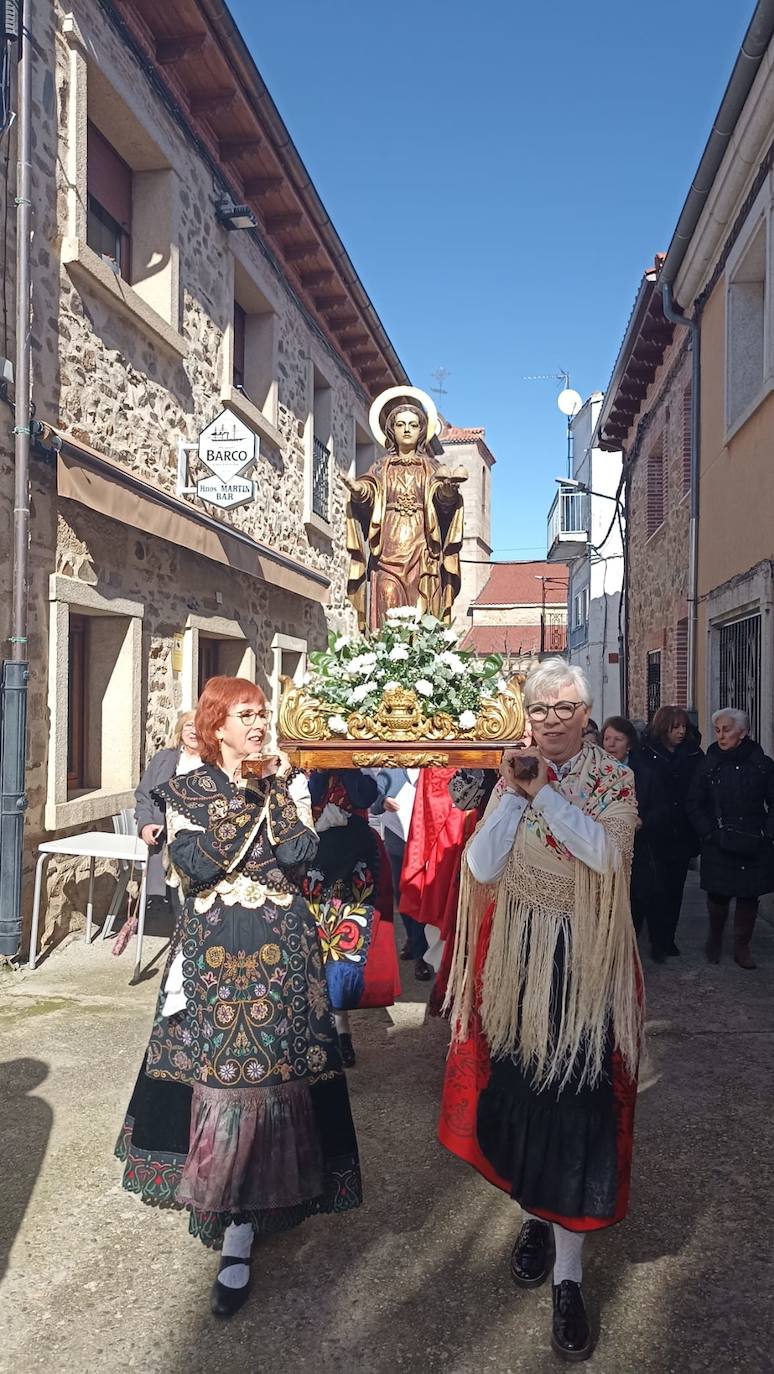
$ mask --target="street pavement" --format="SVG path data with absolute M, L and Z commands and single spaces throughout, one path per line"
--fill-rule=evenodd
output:
M 447 1037 L 445 1024 L 424 1019 L 427 990 L 404 964 L 404 994 L 396 1008 L 353 1015 L 358 1065 L 348 1076 L 364 1172 L 365 1204 L 354 1214 L 314 1220 L 255 1249 L 253 1292 L 244 1310 L 227 1325 L 209 1316 L 208 1293 L 218 1259 L 188 1235 L 184 1215 L 145 1208 L 121 1190 L 112 1148 L 147 1038 L 163 960 L 164 940 L 150 937 L 145 962 L 155 961 L 145 982 L 130 988 L 132 951 L 113 959 L 109 945 L 71 942 L 30 972 L 8 974 L 0 987 L 0 1169 L 0 1371 L 191 1373 L 213 1370 L 313 1374 L 539 1374 L 562 1366 L 549 1349 L 550 1285 L 532 1293 L 513 1289 L 507 1268 L 519 1224 L 519 1208 L 436 1144 L 435 1128 Z M 684 955 L 659 968 L 646 961 L 650 1057 L 639 1098 L 631 1211 L 625 1224 L 587 1241 L 585 1289 L 599 1343 L 589 1367 L 599 1374 L 769 1374 L 774 1367 L 772 1042 L 774 1038 L 774 928 L 760 920 L 755 939 L 758 972 L 742 972 L 727 955 L 717 969 L 703 963 L 703 902 L 692 874 L 678 939 Z

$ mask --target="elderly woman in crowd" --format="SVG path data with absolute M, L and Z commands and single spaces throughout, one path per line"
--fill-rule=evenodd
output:
M 690 726 L 687 712 L 679 706 L 664 705 L 656 712 L 635 764 L 636 788 L 641 825 L 637 843 L 635 881 L 638 909 L 642 900 L 650 941 L 652 959 L 659 963 L 680 953 L 675 940 L 690 859 L 698 852 L 696 837 L 686 809 L 687 792 L 703 756 L 697 732 Z
M 701 886 L 707 893 L 709 930 L 705 953 L 709 962 L 720 963 L 723 935 L 732 898 L 736 899 L 734 922 L 734 959 L 741 968 L 751 970 L 757 967 L 749 950 L 761 895 L 774 891 L 774 763 L 749 736 L 749 724 L 746 712 L 725 706 L 712 716 L 715 738 L 695 778 L 688 797 L 688 813 L 701 842 Z
M 164 810 L 152 796 L 153 789 L 169 781 L 172 777 L 192 771 L 201 766 L 195 723 L 195 710 L 178 713 L 171 746 L 159 750 L 149 762 L 135 793 L 136 802 L 135 817 L 138 833 L 149 848 L 147 895 L 170 899 L 173 891 L 168 885 L 163 858 L 163 839 L 165 828 Z
M 447 1067 L 439 1134 L 442 1142 L 521 1204 L 524 1222 L 511 1256 L 511 1275 L 517 1286 L 536 1287 L 548 1278 L 554 1253 L 552 1347 L 562 1357 L 577 1361 L 591 1354 L 592 1341 L 581 1289 L 584 1234 L 616 1224 L 627 1213 L 636 1089 L 642 1023 L 641 974 L 629 906 L 629 872 L 637 816 L 632 773 L 596 745 L 583 742 L 591 704 L 590 684 L 581 669 L 551 658 L 529 673 L 523 690 L 529 731 L 522 749 L 507 749 L 487 813 L 469 844 L 464 858 L 455 955 L 448 989 L 454 1039 Z
M 360 1205 L 361 1190 L 355 1133 L 314 922 L 299 883 L 318 846 L 306 779 L 292 774 L 285 756 L 264 759 L 260 776 L 242 779 L 243 760 L 259 758 L 267 729 L 267 705 L 261 690 L 246 679 L 215 676 L 206 683 L 195 719 L 202 766 L 155 789 L 153 798 L 164 808 L 171 859 L 187 894 L 162 984 L 150 1040 L 115 1153 L 125 1162 L 123 1186 L 151 1204 L 188 1210 L 190 1232 L 224 1253 L 210 1297 L 213 1314 L 227 1318 L 243 1304 L 248 1289 L 252 1238 L 288 1228 L 317 1213 L 341 1211 Z

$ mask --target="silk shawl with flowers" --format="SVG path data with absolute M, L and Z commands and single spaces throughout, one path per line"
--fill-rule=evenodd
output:
M 551 769 L 548 784 L 604 828 L 608 841 L 608 864 L 600 874 L 581 861 L 555 836 L 538 808 L 529 803 L 518 827 L 514 844 L 502 876 L 494 885 L 478 884 L 464 859 L 453 967 L 447 995 L 455 1039 L 466 1039 L 474 994 L 473 973 L 478 933 L 484 910 L 494 901 L 492 931 L 480 986 L 481 1022 L 493 1058 L 509 1056 L 520 1060 L 536 1086 L 597 1080 L 602 1071 L 606 1041 L 610 1032 L 630 1075 L 636 1077 L 642 1026 L 641 974 L 629 903 L 629 880 L 637 813 L 633 774 L 596 745 L 586 745 L 560 777 Z M 488 817 L 503 795 L 497 786 L 487 811 Z M 556 960 L 561 940 L 565 957 Z

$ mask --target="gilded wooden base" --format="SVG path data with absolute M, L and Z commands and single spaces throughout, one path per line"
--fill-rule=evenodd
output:
M 384 768 L 403 767 L 454 767 L 499 768 L 504 742 L 494 742 L 463 740 L 440 743 L 431 741 L 372 742 L 365 745 L 361 742 L 331 740 L 315 742 L 281 739 L 278 746 L 288 755 L 292 765 L 305 771 L 368 767 Z M 244 776 L 260 772 L 260 763 L 247 761 L 243 765 Z

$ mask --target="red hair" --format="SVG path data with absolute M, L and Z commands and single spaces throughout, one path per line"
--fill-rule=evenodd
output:
M 244 703 L 266 708 L 267 704 L 265 694 L 257 685 L 244 678 L 225 676 L 214 676 L 207 681 L 198 702 L 195 718 L 195 725 L 199 746 L 198 752 L 204 763 L 216 764 L 220 763 L 220 743 L 215 733 L 223 724 L 228 714 L 237 704 Z

